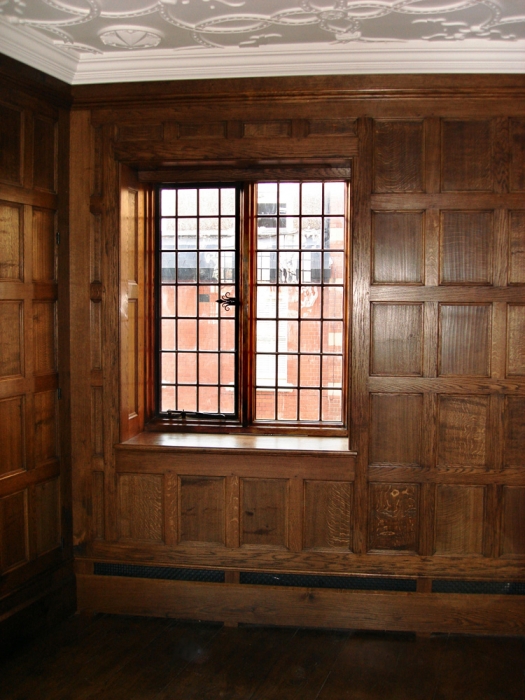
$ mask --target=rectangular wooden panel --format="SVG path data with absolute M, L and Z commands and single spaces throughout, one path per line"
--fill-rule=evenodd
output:
M 118 478 L 118 520 L 120 528 L 120 539 L 127 539 L 154 542 L 163 542 L 163 477 L 159 475 L 137 474 L 121 474 Z
M 503 489 L 503 523 L 501 545 L 501 553 L 504 555 L 514 555 L 525 556 L 525 487 L 519 487 L 505 486 Z
M 371 464 L 412 465 L 419 465 L 421 461 L 421 441 L 423 402 L 423 394 L 371 394 L 371 408 L 370 443 L 369 459 Z
M 491 264 L 493 241 L 493 211 L 442 211 L 441 216 L 441 284 L 489 284 L 491 280 Z
M 323 119 L 319 120 L 311 119 L 308 124 L 308 135 L 311 136 L 317 135 L 319 136 L 341 134 L 356 134 L 356 120 L 350 119 Z
M 0 379 L 21 375 L 24 373 L 23 362 L 23 302 L 19 301 L 0 301 L 0 326 L 1 330 L 0 339 Z
M 162 124 L 123 124 L 118 126 L 118 132 L 117 141 L 150 141 L 162 141 L 164 134 L 164 128 Z
M 139 380 L 138 376 L 139 370 L 138 341 L 139 328 L 138 307 L 138 301 L 133 299 L 128 299 L 128 359 L 127 363 L 128 381 L 128 401 L 129 417 L 137 415 L 139 408 L 139 398 L 138 394 Z
M 91 387 L 91 434 L 92 452 L 93 456 L 103 456 L 104 452 L 104 434 L 103 411 L 103 387 Z
M 507 376 L 525 376 L 525 305 L 514 305 L 508 304 L 507 321 L 508 336 L 507 341 Z
M 211 542 L 225 544 L 225 478 L 181 476 L 180 481 L 180 521 L 179 525 L 180 541 L 185 542 Z
M 60 506 L 60 479 L 54 479 L 40 483 L 35 486 L 33 496 L 34 504 L 36 535 L 36 544 L 37 554 L 40 555 L 61 545 Z
M 241 528 L 240 535 L 241 545 L 245 544 L 269 545 L 287 547 L 286 525 L 287 521 L 287 479 L 241 479 Z
M 438 466 L 485 466 L 487 458 L 487 437 L 489 397 L 485 396 L 454 396 L 440 395 L 439 400 L 438 437 Z
M 414 484 L 374 483 L 369 485 L 369 533 L 368 542 L 369 550 L 417 551 L 418 543 L 419 499 L 419 486 Z
M 525 119 L 514 118 L 510 120 L 510 185 L 511 191 L 525 191 Z
M 372 266 L 372 279 L 374 283 L 390 284 L 409 283 L 415 284 L 423 282 L 423 238 L 424 216 L 423 212 L 381 212 L 377 211 L 372 213 Z
M 25 425 L 24 421 L 25 407 L 25 396 L 16 396 L 11 398 L 5 399 L 0 401 L 0 477 L 5 474 L 26 468 L 25 457 Z
M 454 554 L 469 555 L 482 553 L 484 506 L 484 496 L 485 486 L 476 486 L 438 484 L 436 495 L 435 550 L 436 554 Z
M 421 192 L 424 188 L 424 173 L 423 121 L 383 120 L 375 120 L 373 132 L 374 150 L 373 163 L 374 191 L 378 193 L 385 192 Z
M 226 134 L 226 122 L 211 122 L 197 123 L 182 123 L 178 124 L 178 134 L 181 139 L 190 138 L 225 138 Z
M 38 465 L 57 456 L 57 421 L 56 390 L 43 392 L 34 394 L 34 414 L 35 418 L 34 441 L 34 451 L 35 465 Z
M 34 123 L 34 154 L 33 163 L 34 183 L 35 187 L 54 192 L 56 188 L 57 150 L 56 137 L 56 123 L 50 120 L 36 117 Z
M 22 121 L 23 113 L 17 110 L 0 103 L 0 180 L 9 183 L 20 184 L 22 175 L 21 171 L 22 161 L 22 136 L 23 132 Z
M 127 250 L 128 254 L 127 267 L 128 280 L 138 282 L 138 251 L 139 245 L 138 236 L 139 232 L 138 209 L 138 193 L 135 189 L 128 188 L 128 225 L 129 229 L 127 239 Z
M 92 534 L 94 539 L 104 539 L 105 535 L 105 501 L 104 488 L 105 476 L 103 472 L 97 471 L 92 472 L 92 497 L 93 501 L 92 518 Z
M 23 244 L 22 215 L 21 206 L 4 202 L 0 202 L 0 280 L 23 280 Z
M 492 191 L 493 187 L 492 156 L 492 128 L 490 120 L 443 120 L 442 125 L 442 191 L 446 192 L 455 191 Z
M 56 368 L 55 341 L 55 302 L 33 302 L 33 337 L 34 359 L 34 369 L 36 374 L 42 374 L 54 372 Z
M 303 545 L 304 549 L 323 548 L 333 549 L 338 548 L 349 550 L 351 541 L 351 522 L 353 491 L 353 484 L 348 482 L 336 482 L 307 480 L 304 484 L 304 524 Z
M 490 376 L 490 347 L 489 343 L 491 328 L 491 305 L 485 304 L 452 305 L 442 304 L 440 308 L 439 369 L 439 374 L 443 376 L 450 375 Z
M 91 301 L 90 306 L 90 339 L 91 369 L 94 370 L 102 370 L 102 304 L 98 301 L 95 302 Z
M 36 281 L 52 281 L 56 280 L 55 265 L 55 211 L 44 209 L 33 208 L 33 279 Z
M 525 397 L 521 396 L 507 396 L 505 405 L 504 422 L 504 465 L 507 467 L 518 467 L 525 468 Z
M 28 539 L 28 516 L 27 491 L 21 491 L 0 499 L 0 568 L 2 572 L 27 562 L 29 558 Z
M 285 138 L 291 136 L 291 121 L 261 121 L 259 122 L 244 122 L 243 127 L 243 135 L 247 138 Z
M 525 210 L 509 211 L 509 242 L 510 254 L 508 278 L 510 284 L 525 284 Z
M 400 376 L 422 376 L 422 360 L 423 304 L 392 304 L 374 303 L 371 310 L 371 373 L 375 375 Z

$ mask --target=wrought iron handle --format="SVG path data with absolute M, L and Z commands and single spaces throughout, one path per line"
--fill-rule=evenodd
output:
M 239 300 L 235 297 L 231 297 L 228 291 L 221 298 L 216 300 L 216 303 L 221 304 L 225 311 L 229 311 L 232 306 L 236 306 L 240 304 Z

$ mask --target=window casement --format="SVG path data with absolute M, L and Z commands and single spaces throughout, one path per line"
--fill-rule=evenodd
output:
M 221 429 L 255 432 L 301 432 L 307 434 L 345 434 L 347 422 L 348 334 L 349 184 L 345 179 L 270 180 L 242 183 L 171 184 L 158 186 L 156 265 L 157 334 L 156 373 L 157 410 L 154 425 L 169 429 Z

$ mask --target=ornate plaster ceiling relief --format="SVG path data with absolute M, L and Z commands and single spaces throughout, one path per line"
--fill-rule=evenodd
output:
M 525 68 L 525 0 L 0 0 L 0 51 L 75 83 L 205 77 L 338 73 L 449 72 L 523 72 Z M 37 55 L 42 55 L 42 64 L 34 60 Z

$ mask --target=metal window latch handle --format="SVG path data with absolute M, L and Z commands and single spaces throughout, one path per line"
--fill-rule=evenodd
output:
M 240 301 L 235 297 L 230 296 L 229 292 L 226 292 L 221 298 L 216 300 L 216 303 L 221 304 L 225 311 L 229 311 L 232 306 L 236 306 L 240 305 Z

